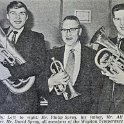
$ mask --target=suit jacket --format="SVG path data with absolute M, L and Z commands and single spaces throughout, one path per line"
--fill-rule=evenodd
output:
M 63 96 L 64 95 L 59 95 L 58 97 L 54 91 L 54 90 L 50 93 L 48 105 L 47 110 L 46 108 L 45 113 L 61 114 L 65 113 L 69 114 L 90 113 L 97 113 L 98 96 L 101 90 L 100 90 L 102 87 L 101 75 L 98 68 L 95 66 L 94 62 L 94 58 L 95 52 L 89 48 L 82 45 L 81 50 L 81 63 L 79 73 L 76 81 L 74 86 L 73 86 L 76 91 L 82 94 L 72 99 L 66 101 Z M 48 71 L 51 63 L 51 58 L 53 57 L 63 63 L 64 53 L 65 46 L 62 47 L 58 48 L 48 51 L 49 60 L 47 61 L 49 62 L 48 67 Z M 51 74 L 52 73 L 49 73 L 49 78 Z
M 44 37 L 43 34 L 40 34 L 24 28 L 24 29 L 20 35 L 15 46 L 16 49 L 20 54 L 26 61 L 27 62 L 21 65 L 9 66 L 8 68 L 12 76 L 9 78 L 14 81 L 16 81 L 19 77 L 19 79 L 24 78 L 31 76 L 35 76 L 36 78 L 34 83 L 32 87 L 27 91 L 21 94 L 15 94 L 9 91 L 9 90 L 4 84 L 0 83 L 1 86 L 0 87 L 1 98 L 0 105 L 0 113 L 7 113 L 12 114 L 10 113 L 17 114 L 22 114 L 27 113 L 29 114 L 34 113 L 38 113 L 39 107 L 39 98 L 42 94 L 44 96 L 46 92 L 48 86 L 47 85 L 45 74 L 41 72 L 44 72 L 45 63 L 46 57 Z M 4 31 L 7 32 L 7 30 Z
M 100 98 L 98 113 L 103 114 L 124 114 L 124 103 L 123 105 L 124 101 L 124 86 L 120 84 L 116 84 L 115 82 L 115 86 L 113 86 L 114 82 L 107 77 L 105 75 L 105 77 L 102 93 Z M 124 50 L 124 41 L 122 41 L 121 46 L 122 47 L 120 47 L 123 52 Z M 114 38 L 110 40 L 114 41 L 112 42 L 116 44 L 117 42 L 117 37 Z M 113 90 L 114 87 L 114 92 Z

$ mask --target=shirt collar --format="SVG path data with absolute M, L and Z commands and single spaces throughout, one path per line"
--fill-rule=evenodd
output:
M 65 48 L 66 51 L 70 51 L 72 48 L 73 50 L 74 48 L 75 52 L 80 52 L 81 48 L 81 44 L 80 41 L 78 41 L 73 48 L 72 47 L 67 45 L 66 43 Z
M 10 36 L 8 35 L 12 33 L 10 32 L 17 31 L 19 33 L 16 35 L 20 35 L 24 28 L 25 27 L 20 28 L 22 29 L 16 30 L 11 27 L 10 28 L 7 35 Z
M 117 39 L 119 40 L 123 38 L 124 38 L 124 36 L 123 36 L 119 34 L 118 35 Z

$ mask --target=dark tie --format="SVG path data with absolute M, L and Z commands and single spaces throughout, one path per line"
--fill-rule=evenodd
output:
M 121 39 L 120 49 L 123 51 L 124 51 L 124 38 Z
M 119 48 L 123 51 L 124 51 L 124 38 L 119 38 L 116 44 L 118 47 Z
M 17 31 L 13 31 L 12 42 L 13 46 L 16 42 L 16 35 L 18 32 Z
M 120 48 L 122 40 L 123 39 L 119 38 L 118 39 L 116 44 L 118 48 Z
M 70 82 L 73 83 L 73 76 L 75 63 L 75 56 L 74 51 L 76 50 L 72 49 L 71 49 L 69 53 L 68 59 L 67 62 L 65 69 L 68 74 L 70 77 Z

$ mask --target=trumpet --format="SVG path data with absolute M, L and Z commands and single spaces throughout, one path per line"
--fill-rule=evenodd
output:
M 54 87 L 55 90 L 57 95 L 59 95 L 63 94 L 63 95 L 66 101 L 67 100 L 68 100 L 78 96 L 81 95 L 80 93 L 76 92 L 72 85 L 70 81 L 68 80 L 67 84 L 69 88 L 71 95 L 69 99 L 68 94 L 66 91 L 66 85 L 62 84 L 56 85 Z M 56 61 L 54 57 L 50 59 L 52 59 L 52 62 L 50 66 L 50 69 L 53 75 L 54 75 L 59 72 L 62 71 L 64 72 L 65 71 L 63 66 L 61 62 L 57 60 Z
M 103 48 L 97 52 L 96 56 L 95 57 L 95 63 L 104 73 L 113 74 L 118 72 L 118 69 L 122 69 L 120 70 L 124 71 L 124 52 L 119 48 L 109 39 L 105 33 L 105 28 L 102 26 L 94 35 L 91 40 L 92 43 L 98 44 L 103 46 L 105 48 Z
M 10 42 L 6 35 L 0 26 L 0 61 L 4 66 L 4 64 L 6 65 L 7 64 L 11 66 L 14 66 L 16 64 L 20 65 L 26 62 L 23 58 L 17 51 L 14 47 Z M 19 94 L 25 92 L 30 89 L 32 85 L 33 85 L 35 80 L 35 76 L 33 76 L 23 79 L 19 79 L 16 81 L 12 81 L 9 79 L 5 79 L 1 81 L 1 82 L 7 86 L 12 93 Z

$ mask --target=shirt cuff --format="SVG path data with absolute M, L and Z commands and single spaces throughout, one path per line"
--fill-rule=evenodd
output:
M 49 92 L 51 92 L 52 91 L 54 86 L 49 86 Z M 51 82 L 50 77 L 48 80 L 48 84 L 52 83 Z

